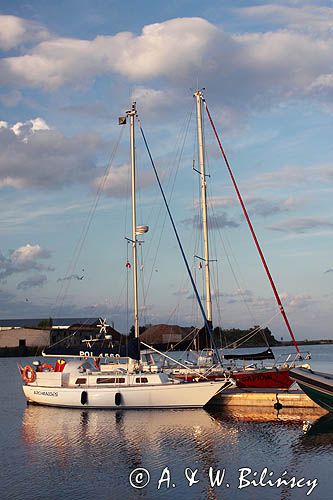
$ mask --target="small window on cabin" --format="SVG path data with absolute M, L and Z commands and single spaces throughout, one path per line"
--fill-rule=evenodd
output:
M 148 381 L 147 377 L 143 377 L 139 378 L 136 378 L 136 383 L 148 383 Z
M 78 378 L 75 383 L 78 385 L 81 385 L 86 384 L 86 378 Z
M 26 347 L 26 339 L 19 339 L 19 347 Z
M 96 384 L 102 384 L 125 383 L 125 378 L 110 378 L 104 377 L 102 378 L 97 378 L 96 382 L 98 383 Z

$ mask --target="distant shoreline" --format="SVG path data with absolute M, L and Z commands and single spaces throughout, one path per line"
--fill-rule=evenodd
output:
M 333 340 L 326 339 L 323 339 L 319 340 L 304 340 L 297 341 L 297 343 L 299 346 L 310 345 L 322 345 L 333 344 Z M 281 341 L 283 342 L 277 342 L 279 343 L 275 346 L 292 346 L 294 345 L 292 341 Z
M 15 347 L 7 348 L 9 347 L 0 348 L 0 357 L 26 357 L 41 356 L 43 348 L 39 347 L 34 347 Z M 297 342 L 298 346 L 324 345 L 333 345 L 333 340 L 322 339 L 320 340 L 306 340 Z M 273 347 L 289 347 L 294 345 L 291 341 L 280 342 L 282 341 L 276 343 Z M 264 344 L 255 344 L 257 345 L 247 346 L 240 347 L 243 349 L 250 349 L 268 347 Z M 223 347 L 220 348 L 223 349 Z

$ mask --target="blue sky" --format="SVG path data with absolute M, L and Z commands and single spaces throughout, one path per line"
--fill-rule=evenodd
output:
M 197 210 L 198 180 L 191 166 L 196 157 L 193 89 L 205 87 L 205 94 L 297 339 L 330 337 L 333 293 L 332 218 L 333 168 L 332 164 L 333 86 L 333 8 L 331 2 L 288 0 L 279 2 L 223 1 L 65 1 L 0 2 L 0 210 L 0 312 L 1 318 L 47 316 L 107 316 L 121 331 L 131 325 L 131 271 L 125 267 L 128 250 L 125 236 L 130 236 L 130 207 L 128 199 L 128 128 L 122 132 L 116 121 L 135 99 L 152 152 L 160 173 L 190 262 L 201 291 L 202 273 L 192 256 L 203 251 L 196 216 Z M 214 273 L 214 323 L 229 327 L 248 327 L 254 324 L 268 325 L 278 337 L 288 337 L 239 208 L 207 120 L 205 124 L 207 155 L 209 206 L 212 229 L 210 234 Z M 201 324 L 189 284 L 139 136 L 137 140 L 139 223 L 151 226 L 140 251 L 141 322 Z M 109 164 L 109 175 L 100 189 L 105 170 Z M 93 219 L 90 214 L 101 189 Z

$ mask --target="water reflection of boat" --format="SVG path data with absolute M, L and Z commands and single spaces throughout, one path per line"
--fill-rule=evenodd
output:
M 236 421 L 249 422 L 302 422 L 305 420 L 312 420 L 317 418 L 322 415 L 322 408 L 297 408 L 297 409 L 290 407 L 284 407 L 279 410 L 272 407 L 234 406 L 232 407 L 225 407 L 223 410 L 224 419 L 226 417 Z M 219 412 L 214 413 L 214 409 L 210 409 L 210 414 L 217 419 L 222 414 Z
M 310 425 L 306 435 L 330 434 L 332 438 L 332 443 L 333 441 L 333 414 L 331 413 L 327 413 L 316 420 L 311 424 Z
M 330 461 L 332 460 L 333 442 L 333 413 L 328 413 L 315 420 L 310 419 L 303 422 L 303 432 L 298 441 L 291 447 L 295 449 L 295 454 L 297 457 L 302 456 L 306 457 L 307 455 L 311 456 L 313 452 L 322 458 L 325 456 L 329 457 Z
M 291 471 L 310 478 L 308 467 L 315 473 L 327 474 L 332 446 L 332 436 L 327 434 L 323 443 L 324 450 L 327 454 L 327 465 L 322 461 L 316 466 L 318 451 L 315 445 L 317 439 L 302 434 L 300 421 L 273 417 L 270 421 L 254 414 L 250 418 L 235 416 L 235 412 L 207 411 L 200 409 L 189 411 L 176 410 L 164 411 L 135 411 L 77 410 L 30 406 L 24 410 L 21 431 L 22 453 L 24 468 L 15 473 L 25 484 L 20 499 L 30 493 L 29 485 L 33 484 L 34 496 L 41 498 L 57 498 L 60 490 L 73 500 L 98 496 L 100 498 L 156 498 L 158 492 L 163 498 L 173 493 L 173 498 L 208 498 L 213 499 L 225 497 L 226 489 L 211 486 L 208 478 L 210 466 L 215 471 L 225 469 L 231 486 L 228 498 L 240 499 L 237 488 L 237 473 L 240 466 L 268 467 L 272 471 L 278 471 L 282 465 Z M 148 470 L 152 480 L 141 494 L 130 485 L 129 476 L 136 468 Z M 174 490 L 165 488 L 157 492 L 157 484 L 165 467 L 170 468 L 172 480 L 178 487 Z M 199 482 L 190 489 L 183 473 L 186 467 L 198 471 Z M 267 491 L 259 493 L 251 491 L 250 498 L 267 498 Z M 276 492 L 275 498 L 290 498 L 291 491 Z M 307 453 L 306 460 L 300 450 L 301 446 Z M 290 460 L 290 450 L 294 452 Z
M 211 408 L 207 411 L 203 409 L 194 409 L 187 413 L 182 410 L 171 410 L 167 413 L 158 409 L 153 412 L 145 410 L 127 412 L 121 409 L 111 413 L 105 410 L 79 410 L 55 408 L 38 406 L 28 406 L 24 412 L 22 423 L 22 435 L 24 442 L 28 445 L 36 444 L 49 446 L 54 449 L 64 449 L 80 447 L 92 443 L 101 449 L 109 444 L 109 439 L 112 435 L 113 446 L 118 447 L 117 441 L 121 433 L 123 439 L 127 440 L 129 445 L 142 446 L 157 449 L 168 437 L 171 441 L 179 439 L 189 441 L 201 438 L 214 442 L 214 436 L 217 431 L 231 445 L 230 439 L 234 442 L 237 435 L 235 421 L 260 422 L 301 422 L 305 419 L 315 419 L 320 415 L 321 409 L 314 409 L 298 408 L 296 413 L 294 408 L 284 408 L 279 411 L 269 408 L 235 407 L 222 410 L 215 408 Z
M 178 447 L 179 443 L 186 443 L 187 453 L 191 453 L 191 447 L 199 448 L 203 450 L 213 450 L 216 442 L 216 431 L 232 447 L 238 440 L 238 434 L 230 423 L 225 423 L 221 418 L 202 409 L 195 409 L 191 411 L 173 410 L 166 412 L 159 410 L 153 412 L 145 410 L 127 412 L 123 410 L 112 412 L 104 410 L 83 410 L 63 409 L 40 406 L 28 406 L 24 412 L 22 423 L 22 437 L 24 442 L 29 449 L 42 448 L 46 461 L 48 453 L 60 465 L 76 454 L 81 454 L 85 449 L 89 449 L 92 454 L 96 449 L 100 457 L 108 455 L 111 447 L 115 463 L 122 452 L 132 457 L 133 451 L 142 458 L 151 453 L 159 454 L 162 449 L 165 454 L 165 448 L 173 445 Z
M 137 468 L 148 470 L 151 476 L 151 483 L 144 491 L 144 498 L 155 498 L 158 480 L 164 468 L 169 467 L 177 487 L 177 498 L 187 498 L 189 487 L 184 475 L 185 466 L 196 469 L 202 474 L 200 484 L 196 485 L 196 498 L 213 498 L 209 495 L 208 472 L 209 467 L 217 467 L 222 462 L 221 443 L 233 450 L 241 450 L 243 446 L 239 429 L 230 421 L 218 420 L 202 409 L 188 411 L 178 410 L 132 411 L 118 410 L 114 412 L 103 410 L 79 410 L 52 408 L 40 406 L 28 406 L 24 412 L 22 424 L 22 440 L 25 446 L 25 454 L 38 472 L 45 470 L 47 477 L 53 476 L 53 470 L 65 486 L 69 498 L 80 499 L 80 491 L 89 492 L 84 499 L 97 494 L 103 498 L 141 498 L 129 483 L 129 476 Z M 50 487 L 49 498 L 56 498 L 54 482 Z

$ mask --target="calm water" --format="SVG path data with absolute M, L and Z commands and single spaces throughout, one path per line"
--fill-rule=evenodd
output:
M 92 499 L 111 500 L 120 498 L 215 499 L 227 500 L 250 499 L 313 499 L 330 500 L 332 496 L 333 476 L 333 420 L 308 410 L 284 409 L 278 414 L 273 410 L 256 409 L 225 411 L 220 409 L 160 411 L 123 411 L 71 410 L 32 406 L 26 406 L 15 359 L 0 359 L 1 379 L 0 435 L 1 439 L 1 499 Z M 284 477 L 312 482 L 303 487 L 245 486 L 247 481 L 258 479 L 265 466 L 272 473 L 271 480 L 275 480 L 287 471 Z M 313 354 L 312 367 L 333 373 L 333 346 L 316 346 L 310 349 Z M 219 469 L 225 475 L 221 486 L 211 485 L 209 470 L 213 481 Z M 138 485 L 147 479 L 147 470 L 150 475 L 150 483 L 140 490 L 130 484 L 129 477 L 132 472 L 132 483 Z M 303 431 L 302 420 L 311 420 L 315 423 L 307 434 Z M 319 483 L 308 496 L 315 478 Z M 245 478 L 245 468 L 252 469 L 251 473 Z M 144 469 L 141 476 L 136 475 L 138 469 Z M 243 481 L 239 469 L 244 469 Z M 21 361 L 26 364 L 27 358 Z

